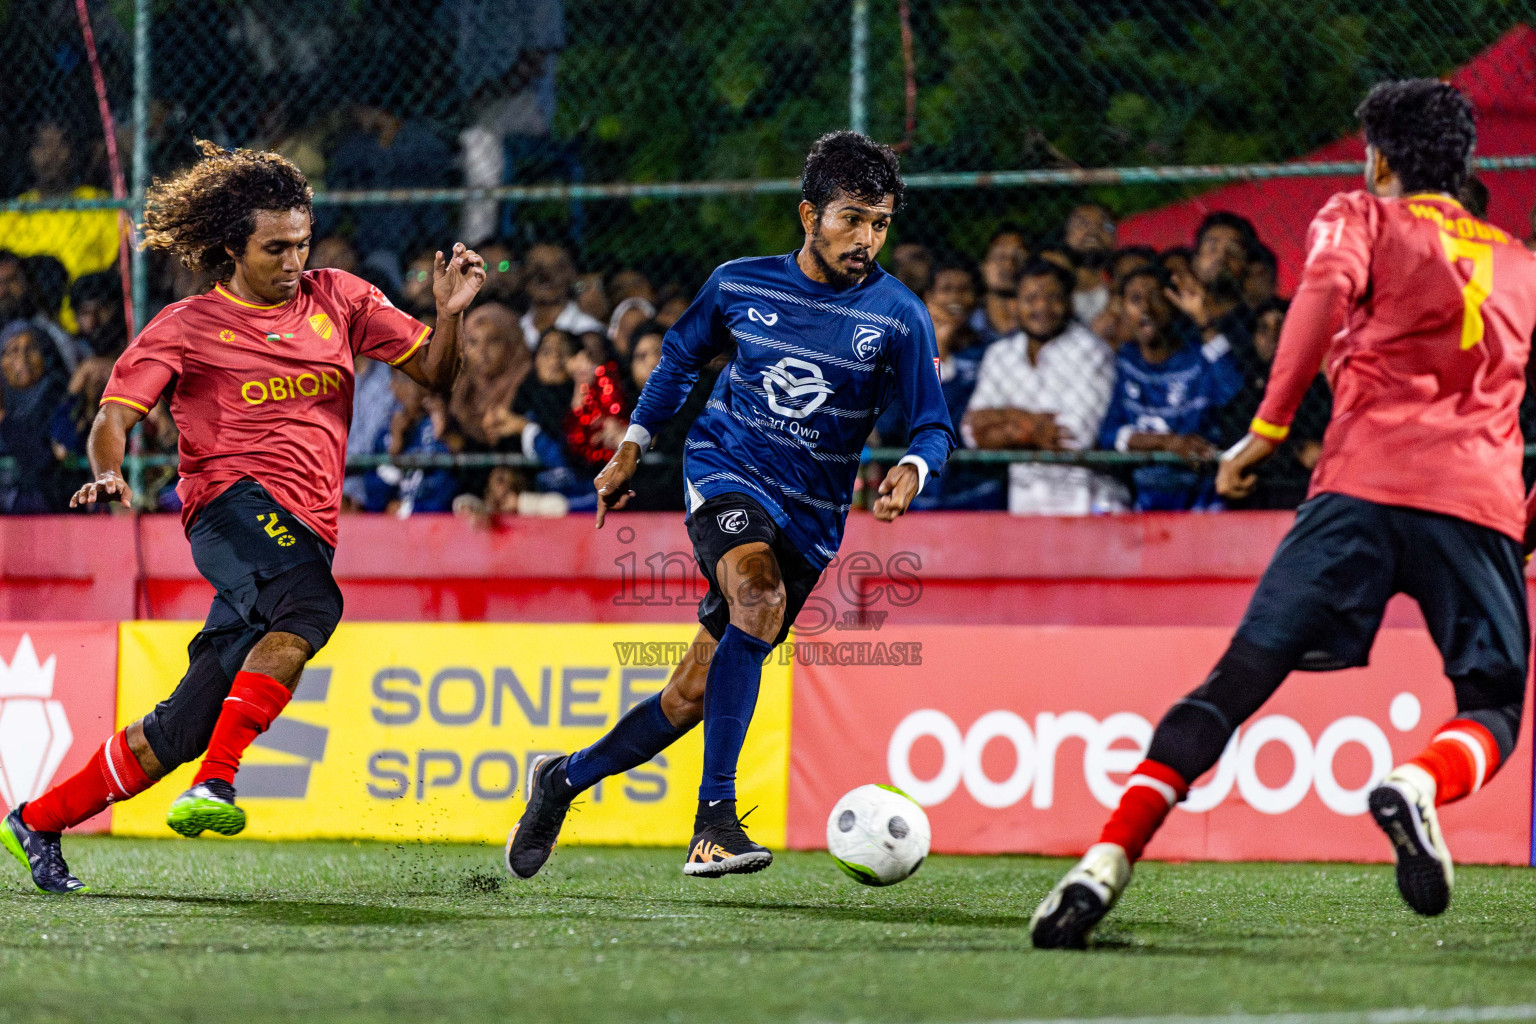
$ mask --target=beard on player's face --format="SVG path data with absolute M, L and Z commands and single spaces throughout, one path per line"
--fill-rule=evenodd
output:
M 861 283 L 868 275 L 874 263 L 873 256 L 865 246 L 857 245 L 838 250 L 826 236 L 819 225 L 811 237 L 810 251 L 812 259 L 833 288 L 843 290 Z M 850 264 L 845 260 L 862 260 L 862 264 Z

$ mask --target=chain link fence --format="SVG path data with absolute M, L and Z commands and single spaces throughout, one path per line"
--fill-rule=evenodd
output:
M 283 152 L 306 171 L 318 192 L 314 264 L 355 268 L 408 306 L 426 301 L 420 253 L 456 239 L 483 244 L 494 265 L 490 292 L 524 313 L 531 283 L 559 259 L 529 259 L 537 242 L 565 248 L 571 299 L 604 324 L 626 297 L 673 316 L 716 263 L 742 255 L 789 250 L 799 244 L 794 182 L 810 142 L 823 132 L 854 125 L 899 149 L 911 187 L 884 262 L 922 291 L 941 269 L 970 267 L 978 342 L 1012 327 L 1005 294 L 1027 257 L 1046 256 L 1077 274 L 1072 304 L 1081 321 L 1116 345 L 1129 341 L 1116 277 L 1147 259 L 1191 276 L 1193 235 L 1134 228 L 1137 213 L 1166 209 L 1228 181 L 1356 172 L 1337 142 L 1354 133 L 1353 107 L 1382 78 L 1450 74 L 1479 102 L 1506 229 L 1524 229 L 1536 148 L 1487 132 L 1505 97 L 1536 95 L 1536 0 L 1482 0 L 1384 5 L 1374 0 L 340 0 L 0 0 L 0 53 L 8 78 L 0 115 L 0 248 L 24 257 L 20 266 L 0 261 L 0 322 L 37 316 L 46 343 L 75 365 L 122 342 L 119 209 L 136 210 L 146 184 L 195 160 L 194 139 Z M 1233 329 L 1190 333 L 1192 350 L 1223 337 L 1239 383 L 1191 433 L 1219 447 L 1241 429 L 1257 402 L 1267 361 L 1253 343 L 1284 314 L 1268 298 L 1295 270 L 1264 222 L 1230 271 L 1249 311 Z M 1071 443 L 1029 435 L 1021 421 L 979 448 L 1171 464 L 1179 453 L 1147 454 L 1080 422 Z M 151 255 L 137 255 L 129 297 L 136 322 L 208 284 Z M 1307 403 L 1294 465 L 1273 500 L 1284 503 L 1306 480 L 1305 442 L 1320 435 L 1328 407 L 1324 393 Z M 1096 213 L 1123 229 L 1087 246 L 1068 224 Z M 1011 500 L 1018 487 L 987 453 L 973 458 Z M 58 398 L 88 407 L 94 382 L 77 376 Z M 1028 391 L 996 361 L 990 373 L 1005 395 Z M 142 441 L 146 454 L 174 449 L 174 426 Z M 1143 240 L 1163 251 L 1110 259 L 1112 251 Z M 1059 405 L 1098 404 L 1098 392 L 1086 387 Z M 1270 248 L 1281 255 L 1267 292 L 1262 282 Z M 1134 468 L 1113 478 L 1136 501 Z M 1108 391 L 1125 398 L 1110 350 Z M 1303 226 L 1310 208 L 1282 211 Z

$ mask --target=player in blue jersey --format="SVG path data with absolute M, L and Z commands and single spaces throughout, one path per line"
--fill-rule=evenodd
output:
M 736 351 L 686 440 L 684 474 L 688 532 L 709 591 L 698 609 L 702 630 L 665 688 L 627 713 L 608 734 L 588 748 L 539 763 L 528 784 L 528 806 L 509 836 L 505 861 L 514 878 L 531 879 L 548 859 L 573 797 L 603 779 L 645 764 L 701 721 L 704 725 L 704 773 L 685 874 L 708 877 L 759 871 L 771 864 L 772 853 L 747 837 L 736 811 L 736 763 L 757 701 L 762 662 L 787 633 L 840 543 L 865 442 L 884 407 L 900 400 L 910 429 L 909 452 L 885 475 L 873 512 L 881 522 L 897 519 L 946 460 L 956 440 L 944 396 L 932 323 L 922 301 L 875 263 L 904 190 L 895 153 L 854 132 L 836 132 L 818 139 L 805 162 L 799 211 L 805 243 L 789 255 L 736 260 L 717 267 L 689 308 L 664 337 L 662 356 L 638 400 L 624 444 L 596 479 L 599 529 L 608 510 L 624 508 L 641 456 L 657 430 L 679 410 L 704 364 L 733 345 Z

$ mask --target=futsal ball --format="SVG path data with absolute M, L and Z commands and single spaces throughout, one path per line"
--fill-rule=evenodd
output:
M 888 886 L 904 880 L 916 871 L 928 854 L 931 836 L 930 823 L 922 807 L 903 792 L 892 786 L 871 784 L 856 788 L 841 798 L 831 811 L 827 826 L 827 844 L 829 852 L 841 870 L 860 883 L 872 886 Z

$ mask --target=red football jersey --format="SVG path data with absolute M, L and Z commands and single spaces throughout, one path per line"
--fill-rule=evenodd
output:
M 305 522 L 329 545 L 336 544 L 347 435 L 352 413 L 355 355 L 363 355 L 398 366 L 425 345 L 430 328 L 392 306 L 378 289 L 344 271 L 324 269 L 304 272 L 296 297 L 276 306 L 257 306 L 239 299 L 220 284 L 211 292 L 172 304 L 151 321 L 117 361 L 102 399 L 146 412 L 164 395 L 180 432 L 178 493 L 184 503 L 183 522 L 189 529 L 202 509 L 228 486 L 248 476 L 264 486 L 282 506 Z
M 1266 395 L 1251 429 L 1262 436 L 1282 440 L 1298 405 L 1321 364 L 1334 391 L 1333 411 L 1310 493 L 1337 492 L 1376 502 L 1454 515 L 1520 539 L 1524 536 L 1523 441 L 1518 419 L 1536 314 L 1536 256 L 1508 234 L 1468 215 L 1456 201 L 1438 193 L 1387 200 L 1357 192 L 1335 195 L 1311 222 L 1307 263 L 1282 333 Z

